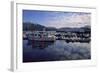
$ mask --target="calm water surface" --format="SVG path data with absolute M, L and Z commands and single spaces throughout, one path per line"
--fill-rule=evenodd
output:
M 91 48 L 90 50 L 91 46 L 90 48 L 91 44 L 89 43 L 77 43 L 79 42 L 71 43 L 67 43 L 66 41 L 62 40 L 57 40 L 54 42 L 32 42 L 34 41 L 29 42 L 28 40 L 23 40 L 23 62 L 33 62 L 48 61 L 53 61 L 68 60 L 77 60 L 90 59 L 91 57 Z

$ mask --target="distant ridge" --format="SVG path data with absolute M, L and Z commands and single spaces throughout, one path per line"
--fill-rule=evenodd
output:
M 91 31 L 91 26 L 87 25 L 83 27 L 77 28 L 78 27 L 70 28 L 71 27 L 60 28 L 58 29 L 54 27 L 46 27 L 42 25 L 34 23 L 26 22 L 24 22 L 23 25 L 23 31 L 29 31 L 27 30 L 33 31 L 35 30 L 39 31 L 43 31 L 44 27 L 47 31 L 59 31 L 72 32 L 83 32 L 89 30 L 87 31 Z

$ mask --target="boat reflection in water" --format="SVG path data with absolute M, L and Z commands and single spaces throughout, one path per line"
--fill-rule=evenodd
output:
M 69 60 L 80 60 L 87 59 L 91 59 L 91 48 L 90 50 L 91 46 L 90 48 L 91 43 L 84 43 L 76 42 L 72 43 L 72 42 L 67 43 L 65 40 L 62 40 L 48 41 L 49 42 L 45 41 L 46 42 L 40 41 L 33 41 L 23 40 L 23 50 L 24 48 L 23 53 L 23 61 L 24 63 L 29 62 L 34 62 L 49 61 L 54 61 Z
M 49 45 L 53 45 L 54 41 L 35 41 L 31 40 L 33 41 L 29 40 L 27 44 L 32 46 L 33 49 L 43 49 L 49 46 Z

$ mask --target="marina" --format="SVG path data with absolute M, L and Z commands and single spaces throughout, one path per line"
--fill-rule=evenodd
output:
M 66 42 L 85 42 L 89 43 L 91 39 L 90 38 L 91 35 L 90 32 L 79 32 L 81 33 L 77 32 L 64 32 L 50 31 L 29 31 L 27 32 L 28 31 L 24 32 L 23 38 L 26 39 L 36 41 L 46 41 L 44 42 L 49 41 L 62 40 L 66 40 Z
M 87 60 L 91 59 L 91 13 L 79 12 L 72 12 L 54 11 L 50 11 L 32 10 L 23 10 L 23 30 L 22 34 L 23 42 L 23 63 L 34 62 L 54 61 L 75 60 Z

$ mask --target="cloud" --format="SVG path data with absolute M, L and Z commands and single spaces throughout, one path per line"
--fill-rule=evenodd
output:
M 86 25 L 90 25 L 91 23 L 91 14 L 89 13 L 80 13 L 82 14 L 78 13 L 65 13 L 60 15 L 58 12 L 58 14 L 49 16 L 48 14 L 48 18 L 46 20 L 45 24 L 48 24 L 45 26 L 52 27 L 60 28 L 63 27 L 81 27 Z

